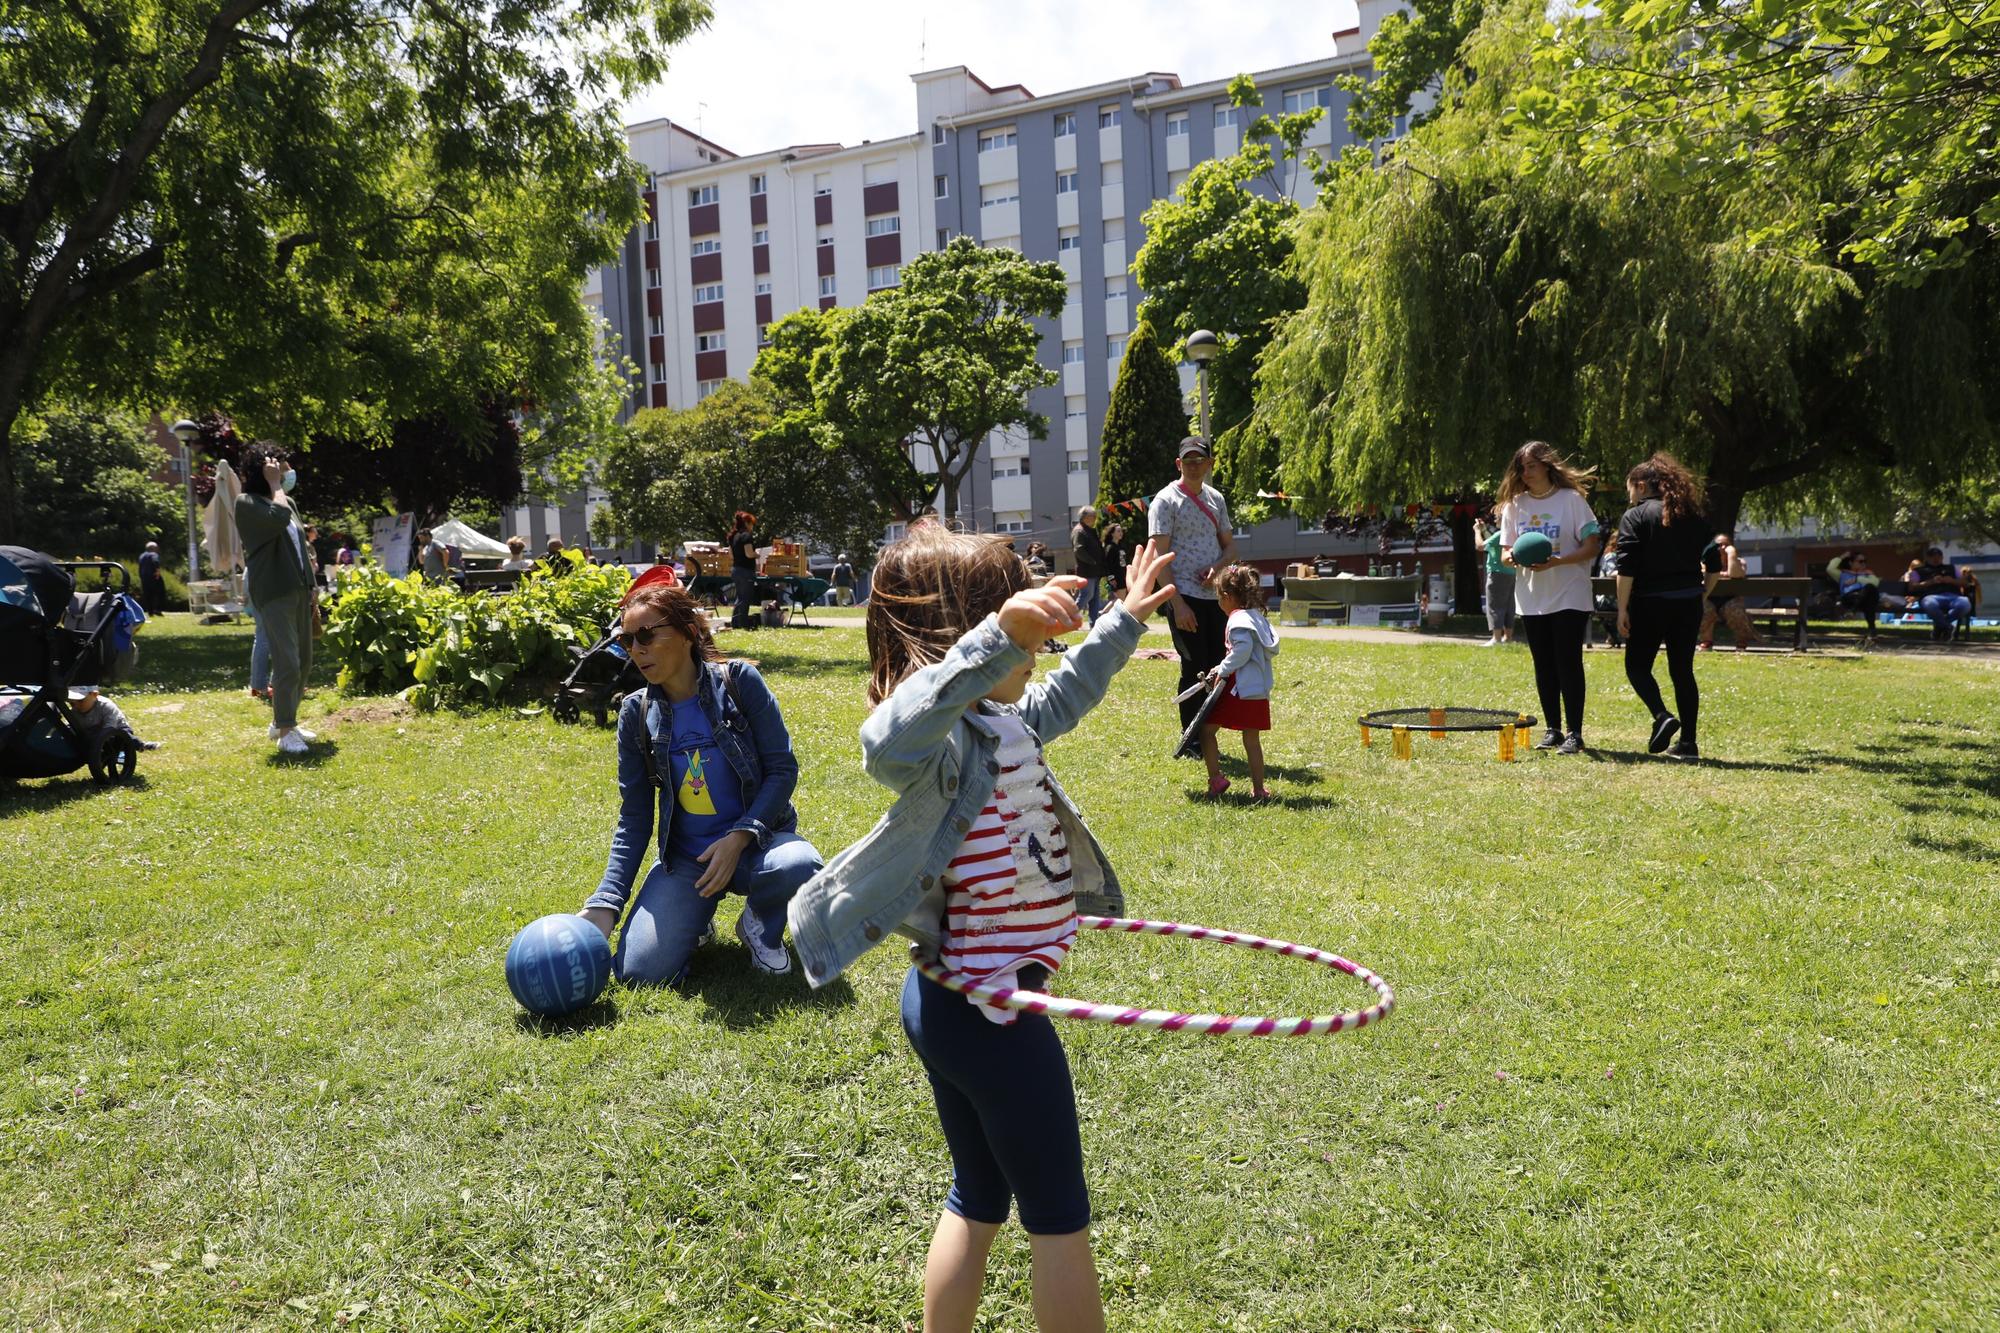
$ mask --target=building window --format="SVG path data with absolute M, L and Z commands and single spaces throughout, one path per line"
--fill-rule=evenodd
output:
M 867 219 L 865 233 L 869 237 L 894 234 L 899 234 L 901 229 L 899 216 L 887 216 Z
M 757 280 L 754 284 L 754 295 L 772 295 L 772 283 L 769 278 Z
M 769 324 L 758 324 L 757 329 L 757 346 L 762 347 L 770 346 Z
M 821 248 L 834 246 L 835 242 L 835 238 L 830 230 L 821 233 L 816 239 L 816 245 Z
M 1099 129 L 1118 127 L 1121 123 L 1121 107 L 1117 104 L 1109 104 L 1100 107 L 1098 115 Z
M 664 336 L 664 319 L 662 315 L 651 315 L 649 319 L 649 333 L 653 336 Z
M 1327 84 L 1318 87 L 1289 91 L 1283 95 L 1283 114 L 1290 115 L 1314 108 L 1331 108 L 1331 88 Z
M 722 301 L 724 297 L 724 286 L 720 283 L 695 286 L 692 293 L 692 304 L 702 304 Z
M 693 257 L 720 253 L 721 249 L 720 240 L 713 238 L 705 238 L 691 242 L 690 252 Z
M 717 203 L 719 198 L 719 188 L 713 184 L 696 187 L 691 187 L 688 192 L 689 198 L 689 207 L 695 207 Z
M 819 278 L 818 292 L 821 297 L 829 297 L 837 295 L 835 275 L 824 275 Z
M 765 245 L 769 243 L 770 235 L 768 228 L 753 228 L 752 245 Z
M 1084 359 L 1083 347 L 1080 340 L 1072 340 L 1063 342 L 1062 353 L 1062 364 L 1081 364 Z
M 1083 419 L 1086 415 L 1086 399 L 1080 395 L 1070 395 L 1065 397 L 1065 419 Z
M 981 133 L 978 137 L 978 152 L 983 153 L 1013 147 L 1017 144 L 1017 132 L 1015 127 L 1009 126 L 1003 128 Z
M 1055 191 L 1057 195 L 1075 193 L 1078 188 L 1078 174 L 1074 171 L 1057 173 Z
M 1087 474 L 1089 466 L 1087 456 L 1083 455 L 1075 455 L 1068 458 L 1067 473 L 1072 474 Z
M 983 186 L 981 193 L 981 208 L 1019 202 L 1018 183 L 1006 183 L 1004 184 Z
M 719 379 L 697 381 L 697 401 L 703 400 L 718 391 L 726 381 Z
M 1189 121 L 1189 113 L 1185 111 L 1170 112 L 1166 119 L 1166 137 L 1170 138 L 1187 136 L 1190 130 Z
M 1122 242 L 1126 236 L 1125 219 L 1120 217 L 1106 218 L 1103 223 L 1103 235 L 1105 243 Z
M 1058 253 L 1080 249 L 1080 233 L 1078 227 L 1064 227 L 1059 229 L 1057 241 Z
M 1217 129 L 1238 127 L 1240 109 L 1229 103 L 1215 103 L 1214 108 L 1213 126 Z
M 932 142 L 934 146 L 942 146 L 946 141 L 946 128 L 940 123 L 934 123 L 932 133 Z
M 697 335 L 696 344 L 696 352 L 709 352 L 726 350 L 726 334 L 722 332 L 715 332 Z
M 1127 294 L 1127 277 L 1123 274 L 1109 275 L 1105 280 L 1105 293 L 1106 299 L 1124 299 Z
M 658 240 L 658 227 L 657 220 L 649 216 L 646 223 L 645 236 L 647 240 Z
M 996 479 L 1026 476 L 1031 475 L 1028 456 L 1020 456 L 1006 459 L 993 459 L 991 476 Z
M 663 385 L 666 381 L 666 367 L 664 363 L 654 362 L 651 366 L 651 378 L 653 383 Z
M 1054 115 L 1054 136 L 1058 138 L 1074 136 L 1077 131 L 1076 115 L 1072 112 L 1064 112 Z
M 661 285 L 660 276 L 660 270 L 656 267 L 650 267 L 646 270 L 647 276 L 647 286 L 650 288 L 656 288 Z
M 949 197 L 949 182 L 947 176 L 942 174 L 934 176 L 934 198 L 941 199 Z
M 831 196 L 832 191 L 831 173 L 821 172 L 814 175 L 814 193 L 815 197 Z
M 1124 335 L 1107 338 L 1108 359 L 1115 361 L 1121 360 L 1124 353 L 1127 339 Z
M 900 281 L 900 265 L 889 265 L 878 267 L 871 267 L 868 271 L 868 288 L 872 291 L 898 286 Z
M 936 248 L 941 250 L 947 247 L 950 239 L 948 229 L 940 227 L 936 232 Z
M 749 179 L 749 193 L 753 196 L 761 196 L 767 193 L 766 175 L 762 173 L 752 175 Z
M 1002 534 L 1015 535 L 1032 532 L 1031 515 L 1024 511 L 999 511 L 995 513 L 996 531 Z

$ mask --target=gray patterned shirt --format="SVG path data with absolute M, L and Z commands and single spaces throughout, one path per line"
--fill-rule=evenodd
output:
M 1183 491 L 1178 479 L 1158 492 L 1149 504 L 1149 532 L 1169 538 L 1173 555 L 1170 573 L 1181 596 L 1214 600 L 1218 594 L 1200 582 L 1200 574 L 1218 561 L 1222 552 L 1218 524 L 1226 531 L 1231 523 L 1225 501 L 1220 492 L 1205 484 L 1201 488 L 1202 498 L 1214 515 L 1213 519 Z

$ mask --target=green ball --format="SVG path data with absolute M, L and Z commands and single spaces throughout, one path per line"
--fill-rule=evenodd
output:
M 1527 531 L 1518 537 L 1512 549 L 1512 554 L 1515 564 L 1526 567 L 1540 564 L 1553 558 L 1553 544 L 1548 536 L 1538 531 Z

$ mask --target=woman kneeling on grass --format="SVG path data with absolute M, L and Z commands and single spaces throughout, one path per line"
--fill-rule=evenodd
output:
M 1143 621 L 1172 595 L 1172 584 L 1154 588 L 1174 557 L 1144 553 L 1131 565 L 1127 591 L 1041 684 L 1031 684 L 1036 650 L 1048 637 L 1081 628 L 1077 577 L 1057 576 L 1038 589 L 1004 539 L 949 532 L 933 523 L 884 549 L 876 570 L 867 620 L 873 711 L 861 730 L 864 769 L 896 794 L 888 815 L 801 891 L 789 911 L 801 963 L 814 986 L 824 984 L 891 931 L 902 931 L 951 969 L 1003 985 L 1040 990 L 1065 958 L 1077 929 L 1077 909 L 1116 916 L 1123 908 L 1118 882 L 1102 851 L 1048 768 L 1042 746 L 1078 725 L 1140 642 Z M 924 1327 L 930 1333 L 972 1329 L 992 1241 L 1015 1201 L 1032 1244 L 1034 1309 L 1042 1332 L 1104 1329 L 1089 1232 L 1090 1210 L 1074 1094 L 1065 1053 L 1050 1020 L 981 1004 L 935 983 L 912 967 L 900 1001 L 903 1025 L 926 1070 L 953 1165 L 952 1185 L 932 1240 L 925 1274 Z
M 635 591 L 623 609 L 618 640 L 649 684 L 624 700 L 617 723 L 620 810 L 605 876 L 580 913 L 609 937 L 624 912 L 658 814 L 658 857 L 638 893 L 614 954 L 614 972 L 626 983 L 675 984 L 684 976 L 693 951 L 709 937 L 720 894 L 736 891 L 748 899 L 735 927 L 757 968 L 772 975 L 790 972 L 792 962 L 783 945 L 786 904 L 823 863 L 814 846 L 796 833 L 797 816 L 791 802 L 799 771 L 779 705 L 754 667 L 722 659 L 700 608 L 682 587 L 654 583 Z

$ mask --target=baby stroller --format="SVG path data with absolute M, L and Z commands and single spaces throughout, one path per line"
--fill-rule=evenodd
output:
M 0 546 L 0 780 L 62 776 L 87 765 L 95 781 L 104 784 L 131 780 L 141 745 L 114 707 L 84 712 L 73 703 L 72 687 L 109 683 L 129 660 L 129 642 L 120 649 L 139 613 L 127 607 L 129 578 L 122 566 L 109 562 L 60 562 L 25 548 Z M 74 572 L 87 569 L 101 571 L 108 583 L 114 571 L 119 589 L 76 595 Z
M 644 677 L 615 640 L 618 622 L 615 617 L 610 632 L 588 650 L 571 647 L 577 659 L 569 674 L 556 686 L 551 711 L 556 721 L 568 724 L 578 723 L 585 709 L 591 710 L 599 726 L 610 726 L 627 694 L 645 688 Z

